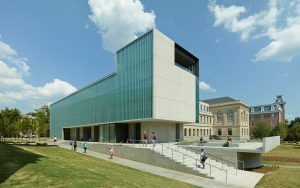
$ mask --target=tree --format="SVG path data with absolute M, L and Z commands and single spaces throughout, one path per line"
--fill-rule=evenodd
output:
M 271 131 L 271 128 L 268 126 L 263 122 L 260 123 L 254 128 L 252 133 L 254 138 L 258 138 L 261 139 L 270 135 Z
M 296 124 L 300 124 L 300 117 L 296 117 L 295 119 L 290 121 L 289 128 L 293 127 L 295 123 Z
M 289 130 L 288 135 L 288 139 L 291 140 L 296 141 L 300 141 L 300 123 L 295 123 Z
M 18 135 L 19 133 L 18 127 L 18 123 L 22 117 L 20 112 L 17 108 L 11 109 L 6 108 L 0 111 L 0 130 L 2 135 L 8 137 L 8 136 L 12 136 L 14 137 Z
M 46 133 L 49 129 L 50 123 L 50 110 L 49 106 L 45 105 L 43 106 L 37 110 L 36 111 L 37 128 L 39 136 L 40 135 L 44 135 L 42 136 L 46 137 Z
M 287 137 L 288 131 L 287 126 L 285 124 L 281 123 L 280 123 L 272 130 L 271 135 L 274 136 L 279 136 L 282 138 L 280 139 L 285 139 Z

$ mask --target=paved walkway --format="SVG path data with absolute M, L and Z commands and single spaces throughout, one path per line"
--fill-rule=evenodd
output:
M 269 165 L 264 164 L 264 166 L 271 167 L 287 168 L 294 169 L 300 169 L 300 166 L 293 166 L 281 165 L 277 165 L 267 164 Z
M 88 150 L 87 155 L 99 158 L 108 161 L 122 165 L 129 167 L 146 172 L 147 172 L 161 176 L 179 181 L 185 182 L 193 185 L 200 186 L 206 188 L 234 188 L 238 186 L 236 186 L 225 184 L 206 178 L 201 177 L 180 172 L 159 167 L 138 162 L 125 159 L 117 157 L 114 157 L 114 159 L 109 159 L 109 155 L 107 155 L 100 153 Z M 70 150 L 70 146 L 68 145 L 60 144 L 59 146 L 66 149 Z M 83 153 L 83 149 L 79 148 L 77 148 L 77 152 L 79 152 Z

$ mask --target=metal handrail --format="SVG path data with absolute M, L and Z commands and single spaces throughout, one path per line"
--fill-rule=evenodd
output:
M 161 145 L 162 147 L 162 155 L 163 153 L 163 147 L 165 147 L 171 149 L 172 153 L 172 159 L 173 157 L 173 151 L 180 153 L 183 155 L 183 165 L 184 163 L 184 156 L 187 156 L 195 160 L 196 162 L 196 169 L 197 169 L 198 164 L 197 162 L 200 161 L 200 160 L 194 157 L 180 151 L 179 152 L 177 148 L 177 150 L 163 144 L 158 143 L 157 145 Z M 223 171 L 225 171 L 226 175 L 226 181 L 227 183 L 228 170 L 226 169 L 221 168 L 214 165 L 210 164 L 210 160 L 209 159 L 209 163 L 206 162 L 204 163 L 209 164 L 210 170 L 210 177 L 211 175 L 211 167 L 213 167 Z
M 221 164 L 223 160 L 224 164 L 226 164 L 226 165 L 230 163 L 231 164 L 235 166 L 236 170 L 236 174 L 237 176 L 238 164 L 237 163 L 239 162 L 243 163 L 243 167 L 242 170 L 244 170 L 244 161 L 238 160 L 236 160 L 236 163 L 229 161 L 230 160 L 226 160 L 213 154 L 207 154 L 210 156 L 214 156 L 212 157 L 218 160 L 216 161 L 220 160 Z M 190 146 L 180 146 L 183 147 L 192 147 Z

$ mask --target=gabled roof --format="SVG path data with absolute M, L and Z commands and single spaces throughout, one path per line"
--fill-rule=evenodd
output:
M 212 99 L 204 100 L 201 101 L 209 104 L 211 104 L 209 105 L 214 104 L 228 102 L 233 102 L 240 101 L 235 99 L 234 99 L 227 96 L 225 97 L 216 98 Z

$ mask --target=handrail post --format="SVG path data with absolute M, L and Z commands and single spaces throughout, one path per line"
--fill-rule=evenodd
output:
M 238 165 L 238 161 L 236 161 L 236 177 L 237 175 Z
M 243 171 L 244 169 L 244 160 L 243 162 Z
M 210 178 L 211 176 L 211 166 L 209 161 L 210 171 Z

